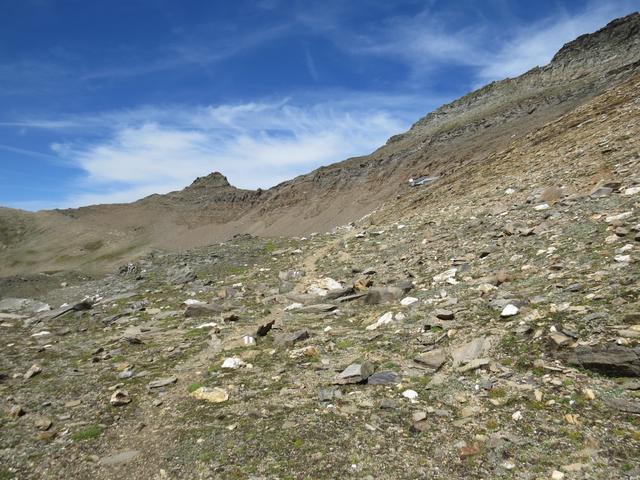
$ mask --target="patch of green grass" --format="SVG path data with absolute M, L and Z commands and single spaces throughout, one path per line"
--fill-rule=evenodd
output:
M 195 382 L 193 383 L 192 383 L 187 387 L 187 391 L 190 393 L 191 393 L 204 386 L 201 383 Z
M 495 399 L 500 398 L 504 398 L 507 394 L 506 390 L 502 388 L 492 388 L 489 392 L 489 397 Z
M 352 340 L 350 339 L 339 339 L 336 343 L 336 347 L 340 349 L 347 349 L 353 346 L 354 344 Z
M 99 437 L 103 433 L 103 429 L 100 426 L 94 425 L 83 430 L 76 432 L 71 436 L 74 441 L 82 441 L 91 439 Z
M 277 250 L 279 248 L 278 247 L 273 241 L 269 241 L 264 245 L 263 250 L 266 253 L 271 253 Z
M 207 335 L 207 329 L 203 328 L 194 328 L 186 332 L 185 336 L 189 338 L 196 338 L 201 337 Z

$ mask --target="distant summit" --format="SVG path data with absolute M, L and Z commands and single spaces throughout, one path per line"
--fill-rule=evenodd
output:
M 193 182 L 188 188 L 214 188 L 231 187 L 231 185 L 226 177 L 219 172 L 214 172 L 206 176 L 196 178 Z

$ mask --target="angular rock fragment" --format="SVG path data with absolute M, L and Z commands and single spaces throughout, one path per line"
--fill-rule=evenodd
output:
M 153 381 L 150 382 L 148 386 L 149 389 L 161 388 L 169 385 L 174 384 L 177 382 L 177 377 L 173 376 L 165 378 L 164 378 Z
M 492 347 L 493 341 L 493 337 L 479 337 L 455 349 L 451 353 L 454 367 L 470 362 L 477 358 L 484 357 Z
M 640 347 L 633 348 L 610 344 L 612 345 L 594 346 L 581 346 L 575 349 L 573 353 L 567 356 L 567 360 L 569 364 L 579 366 L 609 376 L 617 376 L 640 377 Z
M 382 372 L 377 372 L 368 377 L 367 382 L 368 385 L 391 385 L 400 383 L 400 378 L 395 372 L 387 371 Z
M 414 357 L 414 361 L 436 371 L 446 362 L 447 358 L 447 352 L 443 349 L 436 349 L 428 352 L 422 353 Z
M 201 387 L 190 393 L 190 395 L 197 399 L 207 401 L 213 403 L 221 403 L 227 401 L 229 397 L 228 391 L 218 387 L 208 388 L 210 387 Z
M 275 338 L 275 343 L 279 345 L 288 347 L 292 346 L 297 343 L 305 340 L 310 337 L 309 330 L 303 329 L 290 334 L 284 334 L 280 335 Z
M 127 404 L 131 402 L 131 398 L 126 390 L 115 390 L 110 399 L 110 404 L 114 406 L 122 406 Z
M 368 379 L 373 374 L 375 369 L 373 363 L 366 361 L 362 363 L 354 363 L 349 366 L 337 376 L 336 383 L 343 384 L 353 384 L 362 383 Z

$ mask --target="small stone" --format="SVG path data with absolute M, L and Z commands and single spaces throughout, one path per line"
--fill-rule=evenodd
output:
M 213 403 L 221 403 L 227 401 L 229 397 L 228 391 L 218 387 L 208 388 L 210 387 L 201 387 L 190 393 L 190 395 L 197 399 L 207 401 Z
M 551 476 L 552 480 L 563 480 L 565 476 L 566 475 L 562 472 L 557 470 L 554 470 Z
M 393 372 L 388 371 L 384 372 L 377 372 L 370 376 L 367 380 L 367 385 L 388 385 L 399 384 L 400 380 L 399 376 Z
M 173 376 L 172 377 L 164 378 L 153 381 L 149 383 L 148 388 L 152 389 L 156 388 L 160 388 L 174 384 L 177 382 L 177 377 Z
M 512 418 L 514 421 L 518 421 L 522 419 L 523 417 L 521 411 L 517 411 L 512 414 Z
M 402 396 L 411 400 L 415 400 L 418 398 L 418 394 L 416 391 L 409 389 L 406 390 L 402 392 Z
M 34 422 L 35 427 L 39 430 L 44 431 L 49 430 L 49 429 L 52 425 L 52 421 L 48 418 L 44 417 L 38 417 Z
M 573 340 L 572 338 L 560 332 L 553 332 L 549 334 L 549 338 L 558 346 L 565 346 L 570 344 Z
M 589 194 L 593 198 L 602 198 L 610 196 L 613 192 L 613 188 L 602 186 L 598 187 L 597 187 Z
M 414 361 L 421 364 L 426 366 L 436 371 L 445 363 L 447 359 L 447 355 L 444 349 L 436 349 L 428 352 L 422 353 L 415 357 L 414 356 Z
M 518 314 L 520 309 L 516 306 L 512 304 L 507 304 L 503 309 L 501 313 L 501 317 L 510 317 Z
M 310 334 L 308 330 L 304 329 L 295 332 L 291 334 L 286 334 L 280 335 L 275 338 L 275 342 L 276 344 L 289 347 L 294 345 L 299 342 L 301 342 L 309 338 Z
M 42 372 L 42 371 L 41 367 L 34 363 L 24 375 L 23 378 L 25 379 L 29 379 L 36 375 L 37 375 Z
M 110 399 L 110 404 L 114 406 L 122 406 L 127 404 L 131 402 L 131 398 L 126 390 L 116 390 L 112 395 Z
M 434 314 L 438 319 L 445 320 L 453 320 L 455 316 L 453 312 L 448 310 L 442 309 L 439 309 L 435 310 Z
M 366 361 L 361 364 L 355 363 L 350 365 L 342 372 L 337 377 L 337 383 L 362 383 L 374 373 L 374 365 L 370 362 Z
M 13 405 L 9 410 L 8 415 L 12 418 L 17 418 L 22 416 L 26 414 L 26 411 L 19 405 Z
M 226 358 L 223 362 L 221 366 L 221 368 L 226 369 L 237 369 L 246 366 L 245 362 L 239 358 L 235 357 L 230 357 L 232 358 Z
M 404 306 L 409 306 L 414 304 L 418 302 L 419 300 L 418 298 L 412 297 L 404 297 L 400 302 L 401 305 Z
M 615 215 L 607 216 L 605 220 L 607 223 L 611 223 L 627 219 L 633 215 L 633 212 L 629 211 Z
M 375 330 L 381 326 L 386 325 L 392 322 L 393 320 L 393 313 L 391 312 L 387 312 L 381 316 L 376 322 L 367 326 L 366 329 L 370 331 Z
M 427 412 L 421 411 L 417 412 L 414 412 L 412 416 L 413 421 L 415 422 L 419 422 L 426 419 L 427 417 Z

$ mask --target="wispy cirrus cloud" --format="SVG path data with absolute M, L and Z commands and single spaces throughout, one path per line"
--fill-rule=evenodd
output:
M 410 71 L 414 81 L 420 81 L 433 75 L 442 67 L 461 66 L 470 67 L 476 86 L 491 81 L 519 75 L 534 67 L 547 64 L 561 47 L 581 34 L 593 32 L 613 19 L 638 10 L 638 2 L 631 0 L 612 0 L 608 2 L 588 2 L 581 12 L 571 13 L 559 7 L 544 18 L 533 22 L 513 21 L 498 25 L 493 20 L 481 19 L 472 23 L 460 23 L 454 11 L 425 9 L 417 15 L 409 17 L 392 17 L 366 34 L 355 35 L 340 42 L 354 54 L 378 56 L 404 62 Z M 349 37 L 348 31 L 341 34 Z

